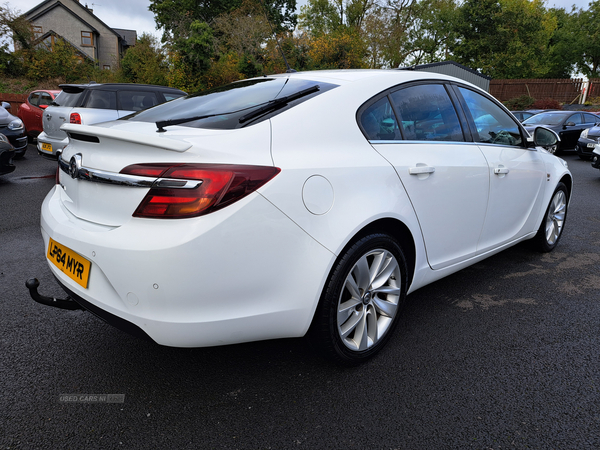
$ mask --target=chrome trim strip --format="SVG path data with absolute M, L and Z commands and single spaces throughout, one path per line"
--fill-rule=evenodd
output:
M 59 154 L 58 159 L 58 163 L 61 170 L 72 178 L 101 183 L 133 187 L 154 188 L 195 189 L 202 184 L 203 180 L 188 180 L 165 178 L 156 178 L 123 174 L 88 168 L 81 165 L 81 159 L 73 157 L 73 164 L 66 163 Z

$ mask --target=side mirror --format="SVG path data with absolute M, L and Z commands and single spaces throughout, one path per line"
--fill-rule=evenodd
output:
M 555 153 L 558 147 L 558 143 L 560 142 L 560 138 L 558 134 L 554 131 L 548 128 L 543 127 L 539 126 L 534 130 L 533 139 L 534 145 L 541 147 L 545 149 L 551 153 Z
M 575 123 L 573 122 L 567 122 L 565 125 L 565 127 L 570 126 L 575 126 Z
M 10 103 L 6 102 L 3 101 L 2 104 L 2 108 L 4 108 L 8 110 L 12 107 L 11 106 Z
M 44 110 L 49 106 L 47 105 L 43 104 L 45 105 L 39 105 L 39 108 L 43 110 Z

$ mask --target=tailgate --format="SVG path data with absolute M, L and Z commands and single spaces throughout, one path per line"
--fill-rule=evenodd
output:
M 236 164 L 244 161 L 242 157 L 231 152 L 234 142 L 240 153 L 251 153 L 247 142 L 252 142 L 254 147 L 263 155 L 260 162 L 265 165 L 272 165 L 270 157 L 270 128 L 268 124 L 224 132 L 186 128 L 179 132 L 157 133 L 155 123 L 124 123 L 119 121 L 98 126 L 75 125 L 67 124 L 62 127 L 69 135 L 69 144 L 61 155 L 59 176 L 62 205 L 73 215 L 86 221 L 109 226 L 119 226 L 129 221 L 156 178 L 136 178 L 132 180 L 120 173 L 124 167 L 136 164 L 159 163 L 179 164 L 190 163 L 215 163 Z

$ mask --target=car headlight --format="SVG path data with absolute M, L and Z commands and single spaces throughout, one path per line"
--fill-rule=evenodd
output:
M 0 142 L 4 142 L 8 143 L 9 142 L 7 137 L 3 134 L 0 133 Z
M 24 125 L 21 119 L 15 119 L 8 124 L 8 129 L 13 130 L 19 130 L 24 128 Z
M 587 138 L 589 130 L 590 129 L 587 129 L 583 130 L 580 136 L 580 137 L 585 138 Z

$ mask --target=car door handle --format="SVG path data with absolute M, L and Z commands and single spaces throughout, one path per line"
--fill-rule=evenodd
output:
M 430 174 L 435 172 L 435 168 L 434 167 L 426 166 L 416 166 L 418 167 L 413 167 L 409 168 L 409 174 L 413 175 L 426 174 Z
M 494 169 L 494 173 L 497 175 L 502 174 L 507 174 L 509 173 L 509 169 L 504 167 L 498 167 Z

